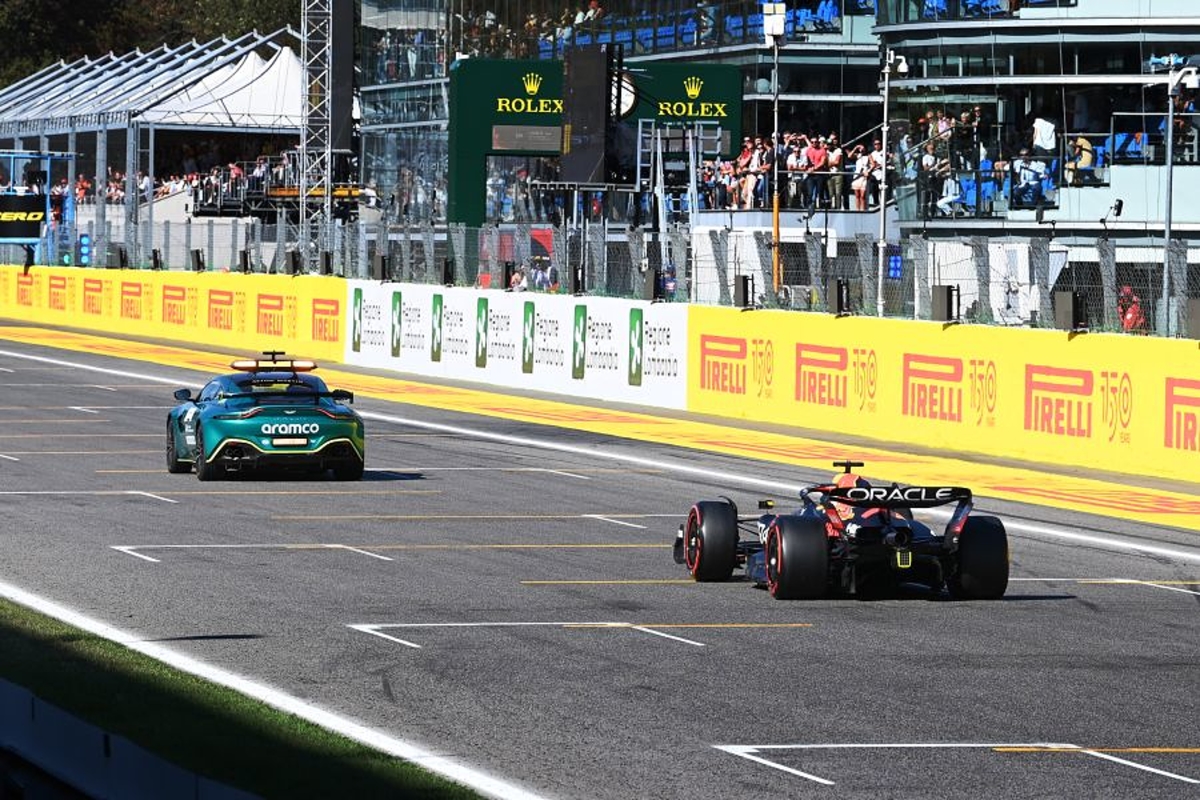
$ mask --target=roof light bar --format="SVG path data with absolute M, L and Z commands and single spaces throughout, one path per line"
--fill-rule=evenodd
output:
M 239 359 L 230 363 L 231 368 L 238 371 L 251 372 L 281 371 L 288 372 L 308 372 L 314 370 L 318 367 L 313 360 L 263 360 Z

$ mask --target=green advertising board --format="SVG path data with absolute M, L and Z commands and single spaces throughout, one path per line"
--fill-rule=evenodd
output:
M 477 228 L 485 223 L 487 158 L 496 155 L 552 156 L 561 154 L 563 105 L 563 61 L 460 59 L 450 71 L 449 184 L 448 219 Z M 623 124 L 636 126 L 639 119 L 679 124 L 701 121 L 718 123 L 727 133 L 729 143 L 740 142 L 742 123 L 742 82 L 739 70 L 733 65 L 658 63 L 631 64 L 625 74 L 632 84 L 637 101 L 622 119 Z

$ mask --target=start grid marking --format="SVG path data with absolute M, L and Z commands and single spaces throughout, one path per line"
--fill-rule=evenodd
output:
M 816 744 L 743 745 L 713 745 L 714 749 L 823 785 L 834 786 L 836 781 L 779 763 L 762 754 L 783 751 L 888 750 L 907 750 L 964 749 L 989 750 L 995 753 L 1062 753 L 1083 755 L 1189 784 L 1200 785 L 1200 780 L 1135 762 L 1112 753 L 1177 753 L 1200 754 L 1200 748 L 1090 748 L 1068 743 L 822 743 Z

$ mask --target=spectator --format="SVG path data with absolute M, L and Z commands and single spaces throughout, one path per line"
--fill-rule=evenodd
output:
M 1032 125 L 1032 144 L 1033 155 L 1052 158 L 1057 155 L 1057 137 L 1055 123 L 1038 115 Z
M 829 207 L 835 210 L 842 210 L 845 196 L 844 185 L 845 153 L 840 144 L 838 134 L 831 131 L 828 140 L 828 146 L 827 167 L 829 174 L 827 189 Z
M 855 211 L 868 211 L 868 195 L 870 188 L 872 166 L 872 158 L 861 145 L 854 149 L 858 154 L 855 165 L 855 175 L 851 185 L 855 195 Z
M 806 152 L 808 163 L 807 172 L 808 194 L 806 207 L 814 209 L 825 203 L 825 192 L 829 168 L 827 142 L 825 137 L 819 137 L 815 142 L 811 142 Z
M 1095 153 L 1093 145 L 1085 138 L 1080 135 L 1071 141 L 1072 154 L 1065 165 L 1064 176 L 1067 184 L 1071 186 L 1081 186 L 1085 181 L 1094 177 L 1093 172 L 1095 164 Z
M 1013 189 L 1013 205 L 1030 207 L 1038 205 L 1043 200 L 1043 188 L 1042 183 L 1045 177 L 1046 168 L 1044 163 L 1031 155 L 1028 148 L 1022 148 L 1017 159 L 1013 162 L 1012 167 L 1015 177 Z
M 1122 328 L 1125 332 L 1146 333 L 1146 319 L 1140 303 L 1140 299 L 1134 292 L 1131 286 L 1126 285 L 1121 287 L 1118 298 L 1118 309 Z

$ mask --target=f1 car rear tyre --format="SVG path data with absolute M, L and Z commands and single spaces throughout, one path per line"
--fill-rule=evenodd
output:
M 975 516 L 969 517 L 959 537 L 957 555 L 958 559 L 957 568 L 951 576 L 948 585 L 951 595 L 959 599 L 999 599 L 1005 594 L 1009 576 L 1009 554 L 1006 531 L 1001 520 L 991 516 Z
M 736 508 L 729 503 L 718 501 L 700 501 L 690 510 L 685 529 L 684 550 L 686 566 L 695 580 L 701 582 L 713 582 L 729 580 L 737 562 L 737 546 L 739 538 Z
M 765 552 L 768 590 L 774 598 L 782 600 L 819 598 L 825 595 L 828 585 L 829 545 L 824 525 L 814 520 L 786 516 L 777 518 L 769 530 L 765 547 Z
M 364 472 L 364 465 L 362 461 L 356 461 L 354 462 L 340 464 L 332 468 L 333 474 L 336 480 L 343 481 L 357 481 L 362 479 Z
M 191 471 L 192 467 L 190 463 L 179 460 L 176 444 L 174 425 L 172 421 L 168 420 L 166 435 L 166 464 L 168 472 L 173 474 L 186 473 Z
M 225 472 L 224 467 L 218 463 L 205 461 L 205 447 L 203 441 L 202 429 L 197 425 L 196 432 L 196 457 L 195 462 L 197 478 L 201 481 L 210 481 L 222 479 Z

